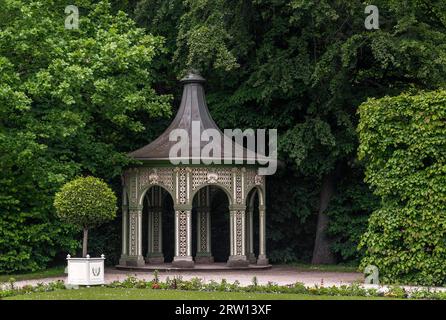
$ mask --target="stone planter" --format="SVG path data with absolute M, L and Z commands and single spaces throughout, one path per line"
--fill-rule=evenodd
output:
M 104 277 L 104 264 L 105 256 L 103 255 L 99 258 L 92 258 L 88 255 L 84 258 L 73 258 L 69 255 L 67 255 L 68 271 L 68 276 L 67 285 L 100 285 L 105 284 Z

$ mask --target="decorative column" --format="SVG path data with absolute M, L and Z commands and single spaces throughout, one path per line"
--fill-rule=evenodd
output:
M 245 214 L 246 206 L 238 205 L 230 205 L 230 236 L 231 240 L 230 255 L 227 264 L 230 267 L 245 267 L 249 265 L 249 261 L 247 260 L 245 247 L 246 245 L 245 233 L 246 229 L 245 222 Z
M 143 208 L 141 204 L 136 206 L 129 206 L 129 233 L 128 237 L 129 241 L 129 254 L 126 260 L 126 264 L 129 266 L 144 266 L 145 262 L 142 253 L 142 210 Z
M 128 205 L 122 205 L 122 247 L 121 256 L 119 261 L 119 265 L 126 265 L 126 263 L 128 256 Z
M 265 229 L 266 225 L 265 218 L 265 206 L 263 205 L 259 205 L 259 256 L 257 262 L 258 265 L 266 265 L 270 264 L 266 256 L 266 238 Z
M 210 214 L 210 187 L 206 186 L 198 191 L 197 198 L 197 251 L 195 259 L 195 263 L 213 263 L 214 261 L 211 251 L 211 247 Z
M 194 266 L 191 247 L 192 247 L 192 206 L 190 202 L 190 168 L 183 168 L 175 167 L 175 175 L 176 197 L 174 206 L 175 214 L 175 254 L 172 265 L 175 267 L 185 268 L 189 268 Z
M 152 187 L 148 198 L 149 202 L 148 221 L 148 250 L 146 260 L 150 263 L 156 264 L 160 264 L 164 263 L 164 256 L 162 250 L 162 189 L 158 186 Z
M 192 237 L 191 239 L 192 233 L 192 215 L 191 217 L 192 208 L 184 206 L 177 206 L 174 208 L 175 212 L 175 254 L 174 259 L 172 265 L 176 267 L 185 268 L 189 268 L 194 266 L 194 262 L 192 256 Z

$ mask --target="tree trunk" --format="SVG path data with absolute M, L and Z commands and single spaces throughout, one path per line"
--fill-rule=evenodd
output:
M 320 200 L 318 214 L 318 220 L 317 225 L 315 242 L 313 254 L 312 259 L 312 264 L 332 264 L 336 262 L 336 260 L 330 248 L 331 243 L 327 236 L 327 230 L 329 219 L 325 212 L 329 204 L 331 198 L 334 192 L 334 187 L 336 176 L 335 172 L 332 172 L 323 178 L 322 186 L 320 194 Z
M 83 231 L 83 244 L 82 249 L 83 251 L 82 256 L 85 258 L 87 254 L 87 250 L 88 234 L 88 228 L 84 228 Z

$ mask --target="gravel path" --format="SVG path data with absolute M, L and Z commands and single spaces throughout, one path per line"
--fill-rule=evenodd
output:
M 347 284 L 355 282 L 363 283 L 363 276 L 361 273 L 349 272 L 331 272 L 309 271 L 300 271 L 294 267 L 282 266 L 274 266 L 270 269 L 264 270 L 236 270 L 214 271 L 169 271 L 159 272 L 159 278 L 163 281 L 168 277 L 172 278 L 176 276 L 181 276 L 185 281 L 195 277 L 201 278 L 204 281 L 214 280 L 220 282 L 223 278 L 232 283 L 237 280 L 243 285 L 250 285 L 254 276 L 257 278 L 259 284 L 265 284 L 271 281 L 280 285 L 291 284 L 297 282 L 301 282 L 307 286 L 322 285 L 327 286 Z M 123 281 L 130 275 L 134 276 L 139 279 L 153 280 L 153 272 L 129 271 L 119 270 L 112 268 L 106 269 L 105 278 L 106 284 L 116 280 Z M 66 280 L 66 276 L 31 280 L 25 280 L 16 282 L 16 286 L 20 287 L 26 285 L 34 285 L 38 283 L 46 283 L 58 280 Z

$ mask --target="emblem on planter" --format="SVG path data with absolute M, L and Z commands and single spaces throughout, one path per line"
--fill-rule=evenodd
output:
M 92 274 L 96 277 L 100 275 L 101 269 L 100 267 L 96 268 L 92 267 Z

